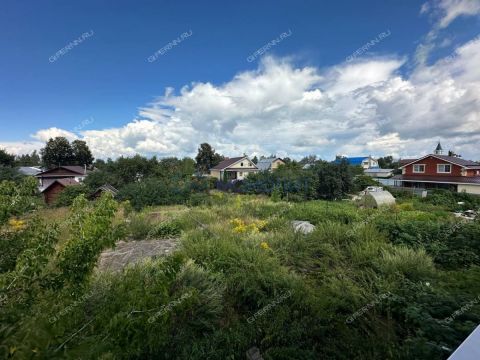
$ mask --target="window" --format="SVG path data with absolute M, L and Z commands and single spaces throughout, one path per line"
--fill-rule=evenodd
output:
M 243 162 L 242 161 L 240 165 L 241 165 L 242 168 L 243 166 Z
M 425 171 L 425 165 L 423 164 L 414 164 L 413 167 L 413 173 L 424 173 Z
M 451 173 L 451 165 L 449 164 L 438 164 L 437 167 L 437 173 Z

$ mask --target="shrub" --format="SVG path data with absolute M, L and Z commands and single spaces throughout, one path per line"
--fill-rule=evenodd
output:
M 162 238 L 175 237 L 179 235 L 181 231 L 179 225 L 175 222 L 162 222 L 152 227 L 148 236 L 148 237 L 153 238 L 151 237 Z
M 56 207 L 68 206 L 72 205 L 73 201 L 80 195 L 86 195 L 88 191 L 85 185 L 81 184 L 82 185 L 71 186 L 67 186 L 64 190 L 60 192 L 54 204 Z

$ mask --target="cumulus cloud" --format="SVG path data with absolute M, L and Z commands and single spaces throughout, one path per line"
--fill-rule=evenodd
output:
M 171 88 L 166 89 L 164 95 L 139 110 L 138 117 L 122 127 L 81 131 L 79 137 L 86 140 L 96 157 L 105 158 L 138 153 L 150 156 L 193 156 L 199 143 L 208 142 L 224 155 L 233 156 L 245 153 L 252 155 L 273 154 L 298 158 L 312 153 L 326 159 L 333 159 L 336 154 L 383 156 L 388 155 L 407 157 L 421 155 L 433 150 L 439 139 L 445 147 L 478 161 L 478 143 L 480 139 L 480 66 L 480 41 L 478 37 L 458 47 L 453 55 L 429 65 L 425 64 L 414 67 L 405 75 L 403 68 L 406 58 L 396 56 L 384 57 L 366 57 L 350 62 L 344 62 L 328 68 L 298 67 L 291 60 L 266 57 L 259 64 L 258 69 L 240 72 L 224 84 L 194 83 L 185 86 L 177 92 Z M 33 138 L 43 141 L 52 136 L 65 136 L 72 140 L 78 136 L 63 129 L 51 128 L 38 131 Z M 423 10 L 429 13 L 434 5 L 428 3 Z M 461 10 L 457 2 L 449 1 L 456 4 L 456 15 Z

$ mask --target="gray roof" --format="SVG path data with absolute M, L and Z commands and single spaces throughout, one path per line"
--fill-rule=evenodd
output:
M 375 168 L 371 168 L 369 169 L 365 169 L 364 172 L 367 173 L 388 173 L 393 171 L 395 169 L 389 169 Z
M 272 157 L 274 158 L 270 158 L 260 159 L 256 165 L 258 169 L 262 170 L 260 171 L 270 170 L 273 162 L 278 159 L 281 159 L 277 157 Z
M 39 169 L 41 168 L 31 167 L 22 166 L 17 168 L 20 173 L 24 175 L 31 176 L 33 176 L 41 172 L 43 170 Z

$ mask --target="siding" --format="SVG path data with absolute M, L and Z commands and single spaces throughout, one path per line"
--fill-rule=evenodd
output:
M 439 159 L 433 157 L 429 157 L 418 161 L 406 167 L 404 175 L 415 175 L 448 176 L 462 176 L 462 167 L 458 165 L 455 165 Z M 446 174 L 442 173 L 437 173 L 437 164 L 451 164 L 451 173 Z M 413 168 L 414 164 L 425 164 L 425 173 L 414 173 Z
M 458 185 L 458 192 L 465 192 L 471 194 L 475 194 L 480 195 L 480 186 L 476 185 Z
M 45 202 L 49 205 L 53 203 L 61 192 L 63 191 L 65 187 L 59 183 L 55 183 L 49 188 L 44 192 L 44 196 Z

